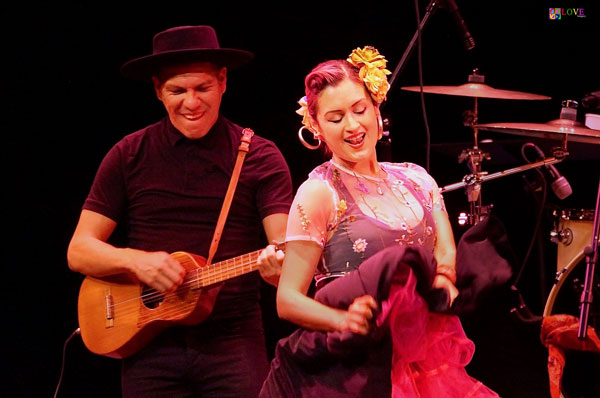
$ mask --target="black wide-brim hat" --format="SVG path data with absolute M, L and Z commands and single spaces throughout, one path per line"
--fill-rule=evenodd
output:
M 138 80 L 150 80 L 162 67 L 201 61 L 210 62 L 219 66 L 224 66 L 231 70 L 243 65 L 253 59 L 254 54 L 244 50 L 220 47 L 215 30 L 210 26 L 179 26 L 158 33 L 154 36 L 152 54 L 130 60 L 121 66 L 121 74 L 126 77 Z

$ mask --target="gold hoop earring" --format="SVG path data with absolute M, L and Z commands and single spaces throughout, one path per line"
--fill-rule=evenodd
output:
M 383 123 L 382 118 L 380 113 L 378 111 L 377 117 L 378 135 L 378 139 L 381 139 L 383 136 Z
M 302 144 L 302 145 L 311 150 L 315 150 L 319 148 L 320 147 L 322 142 L 321 139 L 317 137 L 318 143 L 317 145 L 311 144 L 307 142 L 304 138 L 302 134 L 302 130 L 306 128 L 309 132 L 310 131 L 306 126 L 302 126 L 298 131 L 298 136 Z

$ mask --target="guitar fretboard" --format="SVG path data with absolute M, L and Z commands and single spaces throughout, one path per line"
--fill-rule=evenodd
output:
M 257 250 L 240 256 L 204 266 L 196 269 L 188 273 L 191 282 L 195 283 L 197 288 L 205 287 L 217 283 L 239 276 L 249 273 L 257 269 L 257 260 L 261 250 Z

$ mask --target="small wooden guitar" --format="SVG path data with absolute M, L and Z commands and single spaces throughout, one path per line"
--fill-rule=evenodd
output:
M 183 282 L 175 292 L 163 294 L 140 283 L 132 274 L 122 274 L 100 278 L 87 276 L 81 285 L 78 302 L 78 316 L 82 339 L 87 348 L 94 353 L 115 358 L 123 358 L 131 355 L 138 351 L 162 330 L 174 324 L 191 325 L 200 323 L 210 315 L 223 281 L 257 270 L 257 259 L 262 249 L 233 258 L 208 265 L 203 257 L 185 252 L 175 252 L 171 254 L 187 271 Z M 281 250 L 284 244 L 279 244 L 276 249 Z

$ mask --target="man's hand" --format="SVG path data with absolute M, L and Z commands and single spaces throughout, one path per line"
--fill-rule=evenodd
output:
M 129 267 L 141 282 L 163 293 L 175 291 L 183 281 L 186 272 L 185 269 L 179 262 L 166 252 L 147 252 L 136 250 L 129 254 Z
M 274 286 L 278 285 L 280 275 L 283 261 L 285 255 L 282 250 L 277 250 L 277 246 L 273 244 L 266 247 L 259 255 L 257 261 L 258 269 L 261 276 L 266 282 Z

